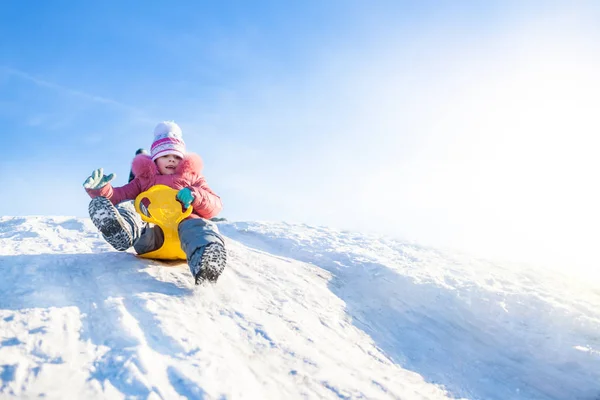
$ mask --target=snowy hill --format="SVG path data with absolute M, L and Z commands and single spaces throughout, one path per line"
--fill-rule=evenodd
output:
M 230 263 L 216 286 L 193 287 L 188 267 L 138 259 L 131 253 L 116 253 L 102 240 L 89 220 L 64 217 L 0 217 L 0 398 L 105 398 L 292 399 L 301 398 L 432 399 L 455 398 L 486 399 L 599 399 L 600 389 L 600 288 L 592 283 L 572 281 L 555 272 L 495 264 L 383 238 L 300 225 L 253 223 L 220 223 L 220 230 L 226 235 Z

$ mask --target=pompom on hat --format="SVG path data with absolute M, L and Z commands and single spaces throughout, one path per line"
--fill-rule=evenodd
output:
M 171 154 L 184 158 L 186 150 L 185 149 L 185 142 L 183 141 L 181 128 L 174 121 L 162 121 L 154 128 L 154 140 L 151 147 L 151 157 L 153 162 L 160 157 Z

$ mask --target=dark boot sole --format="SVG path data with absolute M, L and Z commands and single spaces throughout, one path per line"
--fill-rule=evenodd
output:
M 200 263 L 200 270 L 194 279 L 197 285 L 205 281 L 215 283 L 225 268 L 227 256 L 225 247 L 218 243 L 213 243 L 206 246 L 202 255 Z
M 125 222 L 116 209 L 108 199 L 104 197 L 96 197 L 90 202 L 89 209 L 89 214 L 92 221 L 101 233 L 105 240 L 114 248 L 119 251 L 126 251 L 132 244 L 132 238 L 125 226 Z

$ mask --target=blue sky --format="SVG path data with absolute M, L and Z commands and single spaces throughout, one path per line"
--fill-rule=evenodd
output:
M 125 184 L 134 150 L 151 145 L 153 125 L 162 120 L 174 120 L 181 125 L 188 149 L 204 157 L 207 181 L 224 200 L 223 216 L 233 220 L 283 220 L 388 234 L 401 238 L 506 259 L 587 267 L 600 264 L 600 257 L 593 253 L 600 237 L 597 146 L 600 81 L 600 9 L 594 2 L 509 2 L 375 1 L 329 1 L 289 2 L 127 2 L 4 2 L 0 20 L 0 120 L 5 151 L 0 159 L 1 215 L 86 215 L 88 199 L 80 184 L 98 166 L 117 174 L 115 185 Z

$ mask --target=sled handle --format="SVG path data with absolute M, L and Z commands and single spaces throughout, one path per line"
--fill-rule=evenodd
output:
M 146 191 L 139 194 L 136 198 L 134 204 L 136 210 L 144 221 L 158 225 L 165 229 L 177 229 L 179 223 L 191 214 L 194 208 L 190 205 L 184 212 L 180 202 L 176 200 L 177 190 L 165 185 L 155 185 Z M 141 203 L 144 198 L 148 199 L 150 203 L 147 209 L 150 215 L 148 215 L 141 210 Z

